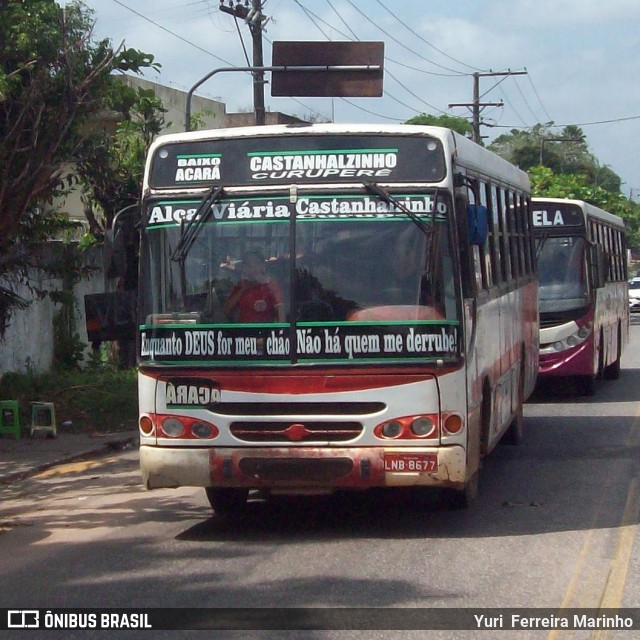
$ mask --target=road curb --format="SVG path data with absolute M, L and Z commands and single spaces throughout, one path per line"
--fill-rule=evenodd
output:
M 57 459 L 36 464 L 30 468 L 10 473 L 0 478 L 0 485 L 5 485 L 22 480 L 57 466 L 87 459 L 97 458 L 103 456 L 119 451 L 124 450 L 136 444 L 137 437 L 132 435 L 127 437 L 97 444 L 95 448 L 64 456 Z

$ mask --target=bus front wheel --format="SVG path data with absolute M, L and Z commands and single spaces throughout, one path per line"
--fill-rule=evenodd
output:
M 621 371 L 621 352 L 622 350 L 621 339 L 622 341 L 621 330 L 618 326 L 617 339 L 616 360 L 604 369 L 603 376 L 605 380 L 615 380 L 619 379 Z
M 441 490 L 441 503 L 448 509 L 453 510 L 466 509 L 474 502 L 478 495 L 479 473 L 477 470 L 470 479 L 468 479 L 463 489 L 460 490 L 451 488 L 445 488 Z
M 205 490 L 209 502 L 216 514 L 221 515 L 239 513 L 245 508 L 248 496 L 248 490 L 240 488 L 221 488 L 207 487 Z

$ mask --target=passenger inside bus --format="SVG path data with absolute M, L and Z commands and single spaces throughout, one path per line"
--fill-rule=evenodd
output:
M 442 296 L 436 294 L 434 287 L 437 275 L 430 273 L 428 255 L 424 244 L 430 239 L 416 234 L 411 227 L 397 239 L 393 249 L 383 260 L 379 260 L 372 281 L 376 284 L 371 289 L 375 297 L 371 301 L 369 306 L 349 314 L 350 320 L 403 319 L 444 319 L 444 309 L 442 303 Z
M 245 254 L 242 261 L 240 279 L 223 305 L 223 310 L 228 319 L 232 321 L 245 323 L 274 322 L 285 322 L 284 300 L 282 290 L 275 280 L 267 275 L 264 258 L 257 252 L 251 251 Z
M 224 312 L 223 308 L 224 302 L 229 296 L 233 287 L 233 282 L 230 278 L 222 276 L 220 268 L 220 261 L 218 257 L 213 255 L 210 261 L 210 277 L 207 288 L 208 291 L 203 310 L 203 321 L 218 323 L 227 321 L 227 317 Z

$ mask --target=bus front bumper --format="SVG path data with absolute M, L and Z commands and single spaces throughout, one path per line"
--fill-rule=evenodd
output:
M 593 371 L 593 366 L 592 345 L 591 341 L 587 341 L 577 346 L 563 351 L 539 355 L 539 369 L 538 376 L 543 377 L 569 376 L 582 375 L 590 375 Z
M 335 489 L 363 489 L 375 487 L 400 487 L 423 486 L 463 488 L 466 480 L 466 454 L 462 446 L 432 447 L 369 447 L 347 448 L 283 447 L 263 448 L 164 447 L 141 445 L 140 450 L 140 463 L 144 482 L 147 488 L 173 488 L 181 486 L 222 487 L 243 487 L 283 493 L 299 493 L 313 491 L 331 491 Z

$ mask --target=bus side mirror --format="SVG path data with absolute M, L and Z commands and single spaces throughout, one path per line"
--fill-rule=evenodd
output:
M 606 281 L 607 269 L 606 257 L 603 248 L 599 245 L 591 244 L 589 252 L 590 256 L 591 278 L 591 284 L 594 289 L 600 288 L 604 286 Z
M 467 209 L 468 239 L 470 244 L 481 246 L 485 244 L 488 233 L 488 220 L 487 207 L 482 205 L 468 204 Z

